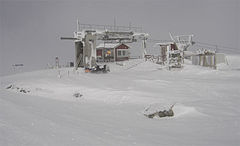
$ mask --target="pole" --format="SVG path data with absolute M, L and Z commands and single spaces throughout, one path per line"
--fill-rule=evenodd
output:
M 114 16 L 114 31 L 116 31 L 116 18 Z
M 131 30 L 131 22 L 129 22 L 129 30 Z
M 79 32 L 79 20 L 77 18 L 77 32 Z

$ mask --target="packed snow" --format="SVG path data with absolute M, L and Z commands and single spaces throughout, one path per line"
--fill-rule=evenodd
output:
M 110 67 L 111 72 L 106 74 L 96 74 L 86 73 L 81 69 L 76 71 L 72 68 L 65 68 L 44 70 L 24 73 L 1 77 L 0 102 L 0 145 L 5 146 L 11 146 L 22 145 L 26 146 L 47 145 L 70 145 L 68 146 L 91 145 L 103 146 L 110 145 L 116 145 L 169 146 L 179 145 L 182 146 L 222 146 L 235 146 L 240 145 L 240 95 L 240 56 L 228 56 L 228 65 L 224 64 L 219 65 L 217 70 L 212 69 L 199 66 L 194 66 L 186 61 L 184 65 L 183 69 L 168 70 L 160 65 L 151 62 L 138 59 L 115 63 L 107 63 Z M 174 117 L 155 118 L 151 119 L 143 115 L 145 111 L 152 112 L 169 108 L 173 104 Z

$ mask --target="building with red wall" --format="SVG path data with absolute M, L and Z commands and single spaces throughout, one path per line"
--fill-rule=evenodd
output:
M 104 44 L 100 44 L 96 47 L 97 61 L 100 62 L 108 62 L 121 61 L 128 60 L 129 58 L 129 46 L 125 45 L 127 44 L 119 43 L 102 43 Z

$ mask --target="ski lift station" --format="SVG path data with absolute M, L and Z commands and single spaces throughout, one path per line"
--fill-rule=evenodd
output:
M 157 56 L 147 54 L 146 46 L 146 42 L 149 37 L 148 33 L 143 33 L 141 28 L 135 27 L 131 27 L 104 25 L 78 24 L 80 23 L 78 21 L 77 26 L 77 31 L 75 32 L 73 37 L 61 37 L 62 40 L 73 40 L 75 44 L 75 60 L 74 65 L 76 70 L 80 67 L 89 70 L 86 72 L 108 72 L 109 70 L 106 63 L 102 69 L 97 63 L 104 62 L 109 62 L 124 61 L 129 60 L 130 56 L 130 47 L 128 44 L 141 41 L 143 47 L 138 49 L 142 54 L 143 58 L 150 61 L 157 60 L 155 63 L 160 64 L 165 67 L 169 69 L 174 68 L 182 68 L 184 63 L 184 59 L 190 59 L 193 65 L 199 65 L 209 67 L 216 69 L 217 64 L 222 63 L 226 63 L 225 55 L 220 53 L 206 51 L 202 52 L 194 52 L 188 49 L 196 43 L 193 40 L 193 35 L 184 35 L 174 36 L 169 32 L 171 40 L 172 41 L 156 43 L 155 45 L 160 47 L 160 54 Z
M 134 28 L 137 29 L 137 27 L 129 27 L 127 31 L 125 27 L 121 27 L 114 25 L 113 27 L 108 25 L 104 26 L 100 25 L 91 25 L 88 27 L 89 25 L 82 25 L 85 27 L 87 26 L 87 29 L 80 28 L 81 24 L 80 25 L 78 21 L 77 26 L 77 30 L 74 34 L 74 37 L 61 37 L 62 40 L 73 40 L 75 43 L 75 67 L 77 70 L 80 66 L 90 71 L 97 70 L 101 68 L 97 65 L 97 61 L 123 61 L 129 59 L 129 53 L 128 51 L 129 47 L 126 43 L 131 43 L 139 41 L 142 41 L 143 45 L 144 53 L 146 52 L 146 41 L 148 37 L 147 33 L 138 32 L 133 30 Z M 106 72 L 106 64 L 103 70 L 98 70 Z M 114 29 L 112 30 L 108 30 L 109 27 Z M 100 46 L 95 45 L 100 42 Z

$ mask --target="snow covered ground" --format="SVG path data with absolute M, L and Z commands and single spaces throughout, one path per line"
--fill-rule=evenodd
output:
M 240 145 L 240 64 L 240 56 L 228 56 L 229 66 L 224 65 L 220 65 L 218 70 L 214 70 L 197 66 L 186 64 L 182 70 L 166 70 L 159 65 L 139 60 L 135 60 L 127 61 L 122 64 L 117 65 L 113 63 L 109 64 L 111 72 L 107 74 L 95 74 L 85 73 L 81 70 L 75 71 L 71 68 L 55 69 L 30 72 L 9 76 L 1 77 L 0 102 L 0 146 L 12 146 L 21 145 L 25 146 L 48 145 L 79 145 L 95 145 L 99 146 L 114 145 L 148 145 L 157 146 L 161 145 L 166 146 L 222 146 L 235 146 Z M 168 107 L 175 103 L 173 110 L 175 114 L 174 117 L 157 118 L 149 119 L 143 115 L 144 109 L 149 106 L 153 111 L 166 106 Z M 74 94 L 83 95 L 75 98 Z M 20 92 L 21 89 L 27 92 Z

